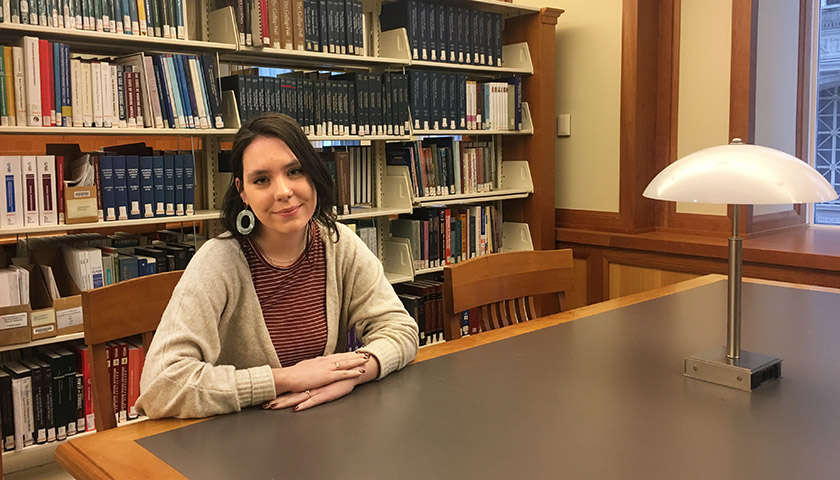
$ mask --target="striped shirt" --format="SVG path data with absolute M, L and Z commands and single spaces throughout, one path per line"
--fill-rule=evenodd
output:
M 303 360 L 323 355 L 327 338 L 326 305 L 326 271 L 325 248 L 321 240 L 320 230 L 314 222 L 310 227 L 310 241 L 304 253 L 294 264 L 287 267 L 276 267 L 270 263 L 247 237 L 240 241 L 248 263 L 267 329 L 282 366 L 291 366 Z

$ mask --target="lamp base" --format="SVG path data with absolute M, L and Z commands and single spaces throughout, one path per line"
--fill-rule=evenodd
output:
M 707 351 L 687 357 L 685 361 L 684 375 L 693 378 L 746 391 L 751 391 L 757 388 L 765 381 L 781 378 L 781 358 L 741 350 L 739 359 L 727 359 L 725 347 L 717 347 Z

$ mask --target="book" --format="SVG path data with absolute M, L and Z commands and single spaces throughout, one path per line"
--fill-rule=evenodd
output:
M 129 204 L 128 183 L 126 163 L 126 156 L 112 156 L 114 192 L 114 202 L 117 215 L 117 220 L 127 220 L 129 217 Z
M 58 225 L 58 201 L 57 194 L 55 157 L 51 155 L 41 155 L 36 157 L 37 179 L 39 192 L 38 199 L 39 225 Z
M 128 219 L 138 219 L 143 217 L 141 209 L 140 173 L 139 168 L 139 157 L 136 155 L 125 155 L 127 192 L 128 194 Z
M 38 186 L 37 173 L 37 156 L 21 156 L 22 163 L 21 172 L 23 183 L 23 204 L 24 226 L 37 226 L 40 222 L 40 210 L 39 212 L 41 190 Z
M 2 185 L 0 185 L 0 193 L 2 193 L 2 198 L 0 198 L 0 229 L 7 228 L 20 227 L 24 226 L 24 217 L 22 160 L 22 156 L 0 156 L 0 168 L 2 171 Z
M 39 39 L 35 37 L 28 36 L 24 36 L 21 41 L 23 66 L 24 66 L 24 87 L 23 91 L 25 100 L 27 121 L 24 125 L 33 126 L 42 126 L 41 75 L 41 65 Z

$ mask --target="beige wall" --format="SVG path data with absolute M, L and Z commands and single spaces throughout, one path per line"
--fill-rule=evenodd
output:
M 538 0 L 517 1 L 517 3 L 558 8 L 566 11 L 558 20 L 556 36 L 557 42 L 556 79 L 556 113 L 571 113 L 571 136 L 556 138 L 556 190 L 555 205 L 560 208 L 615 212 L 619 211 L 619 135 L 620 103 L 621 31 L 622 2 L 618 0 L 551 0 L 547 2 Z
M 758 11 L 758 29 L 755 120 L 755 143 L 777 149 L 793 155 L 796 149 L 796 122 L 798 51 L 798 43 L 799 31 L 798 27 L 799 9 L 798 1 L 780 2 L 776 0 L 760 0 Z M 791 210 L 791 205 L 767 205 L 754 207 L 754 215 Z
M 730 86 L 731 38 L 731 22 L 732 0 L 727 0 L 681 1 L 679 69 L 679 83 L 677 141 L 677 157 L 679 158 L 704 148 L 728 143 Z M 726 205 L 677 203 L 677 212 L 726 215 Z

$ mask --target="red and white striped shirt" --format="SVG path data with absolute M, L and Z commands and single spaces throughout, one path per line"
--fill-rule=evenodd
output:
M 325 250 L 317 223 L 310 224 L 310 242 L 304 254 L 293 264 L 287 267 L 278 267 L 271 264 L 247 237 L 240 241 L 248 263 L 267 329 L 280 361 L 284 367 L 291 366 L 303 360 L 323 355 L 327 338 L 326 303 L 326 271 Z

